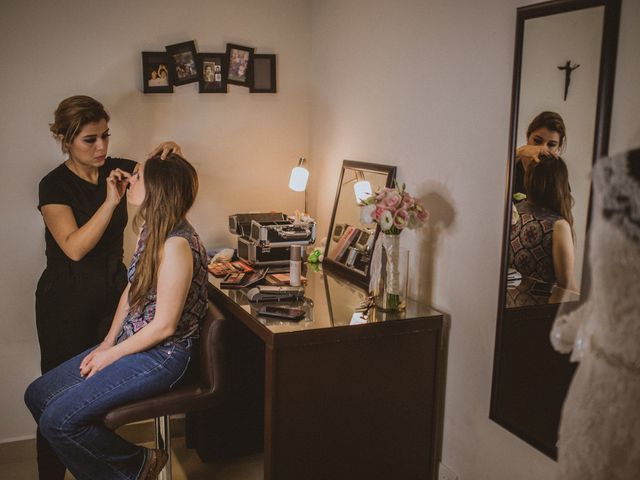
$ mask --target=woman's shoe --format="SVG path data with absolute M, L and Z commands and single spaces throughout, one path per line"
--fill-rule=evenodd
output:
M 139 480 L 156 480 L 159 474 L 167 462 L 168 460 L 168 455 L 166 451 L 162 449 L 149 449 L 147 453 L 146 462 Z

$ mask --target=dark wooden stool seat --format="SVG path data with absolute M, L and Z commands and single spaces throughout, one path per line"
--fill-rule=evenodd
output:
M 199 363 L 194 358 L 185 379 L 174 389 L 151 398 L 119 406 L 106 414 L 103 420 L 106 427 L 112 430 L 126 424 L 155 418 L 156 447 L 165 449 L 169 456 L 169 461 L 159 476 L 161 480 L 171 480 L 171 458 L 169 417 L 173 414 L 191 412 L 208 408 L 224 390 L 224 332 L 226 320 L 221 312 L 209 301 L 208 314 L 201 326 L 199 344 Z

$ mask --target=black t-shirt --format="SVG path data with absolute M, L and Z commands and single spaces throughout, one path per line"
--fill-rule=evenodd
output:
M 514 177 L 515 177 L 513 190 L 512 192 L 513 194 L 520 193 L 525 193 L 524 180 L 525 172 L 524 167 L 521 161 L 517 160 L 516 159 Z
M 38 209 L 47 204 L 60 204 L 69 206 L 72 210 L 78 227 L 84 226 L 106 200 L 106 179 L 113 169 L 119 168 L 130 173 L 134 170 L 136 162 L 125 159 L 107 157 L 103 166 L 99 167 L 99 174 L 97 186 L 83 179 L 74 173 L 63 163 L 49 173 L 40 181 Z M 123 233 L 128 220 L 126 202 L 124 196 L 120 203 L 116 208 L 108 225 L 101 238 L 91 251 L 82 260 L 88 261 L 96 259 L 123 255 Z M 46 253 L 48 265 L 54 261 L 68 259 L 55 240 L 48 228 L 45 229 Z

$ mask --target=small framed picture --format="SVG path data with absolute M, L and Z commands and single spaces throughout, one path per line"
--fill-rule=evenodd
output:
M 232 84 L 250 87 L 251 83 L 252 64 L 253 48 L 232 44 L 227 44 L 228 68 L 227 81 Z
M 227 93 L 227 57 L 226 53 L 199 53 L 197 56 L 197 69 L 199 73 L 198 81 L 199 85 L 199 93 Z
M 169 56 L 166 52 L 142 52 L 143 76 L 143 93 L 173 93 L 173 85 L 171 71 L 171 64 Z
M 196 47 L 194 41 L 190 41 L 167 46 L 166 50 L 170 57 L 171 61 L 173 80 L 173 84 L 177 86 L 199 81 L 198 80 L 198 73 L 196 63 Z
M 252 57 L 252 80 L 250 88 L 250 92 L 255 93 L 276 93 L 276 56 L 273 54 L 254 54 Z

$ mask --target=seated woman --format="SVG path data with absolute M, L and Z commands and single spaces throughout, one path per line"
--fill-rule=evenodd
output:
M 538 162 L 533 162 L 527 169 L 524 182 L 528 197 L 517 205 L 518 218 L 511 227 L 509 251 L 509 267 L 517 270 L 523 277 L 523 283 L 509 294 L 510 306 L 548 302 L 553 286 L 576 293 L 578 289 L 574 273 L 574 252 L 573 217 L 571 211 L 573 200 L 569 190 L 568 171 L 563 158 L 541 153 Z
M 159 394 L 172 388 L 184 374 L 191 358 L 193 342 L 199 334 L 199 326 L 207 311 L 207 256 L 198 235 L 185 218 L 195 199 L 198 187 L 197 174 L 192 165 L 176 154 L 170 154 L 164 161 L 158 156 L 150 158 L 129 180 L 128 201 L 141 207 L 134 223 L 144 222 L 128 274 L 129 282 L 122 295 L 109 332 L 102 343 L 65 362 L 41 376 L 26 389 L 25 401 L 41 431 L 67 468 L 79 479 L 155 479 L 167 460 L 165 451 L 147 449 L 130 443 L 105 427 L 101 422 L 105 413 L 120 405 Z

